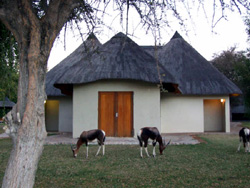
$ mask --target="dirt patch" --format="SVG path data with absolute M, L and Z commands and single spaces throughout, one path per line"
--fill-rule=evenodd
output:
M 197 135 L 189 135 L 193 137 L 193 139 L 197 140 L 201 143 L 203 143 L 207 144 L 208 143 Z
M 242 127 L 242 123 L 240 122 L 231 122 L 230 125 L 231 126 L 230 133 L 233 134 L 238 134 L 240 130 Z

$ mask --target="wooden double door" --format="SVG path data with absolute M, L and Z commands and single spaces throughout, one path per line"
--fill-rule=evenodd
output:
M 133 92 L 99 92 L 98 116 L 98 123 L 99 129 L 100 129 L 104 130 L 107 136 L 118 137 L 132 137 L 133 135 Z

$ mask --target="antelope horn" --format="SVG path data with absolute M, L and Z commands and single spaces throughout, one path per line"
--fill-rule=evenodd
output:
M 164 145 L 167 146 L 170 144 L 171 140 L 171 138 L 168 143 Z M 165 140 L 164 141 L 165 143 Z
M 73 145 L 71 143 L 71 150 L 74 150 L 75 149 Z

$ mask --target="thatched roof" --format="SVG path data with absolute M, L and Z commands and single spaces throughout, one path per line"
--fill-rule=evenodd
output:
M 74 64 L 79 62 L 81 60 L 90 52 L 98 49 L 101 45 L 101 44 L 94 34 L 90 34 L 90 35 L 85 42 L 84 42 L 72 53 L 57 65 L 47 73 L 46 78 L 46 92 L 48 96 L 63 96 L 63 95 L 60 90 L 60 89 L 55 88 L 54 85 L 55 81 L 61 77 L 64 73 L 66 71 L 71 68 Z
M 163 46 L 141 46 L 145 51 L 154 57 L 155 57 L 156 53 L 159 52 L 160 49 L 161 51 L 162 47 Z
M 156 60 L 128 37 L 122 33 L 118 33 L 107 42 L 100 47 L 97 53 L 93 53 L 83 58 L 78 58 L 78 62 L 76 63 L 61 76 L 56 82 L 55 86 L 61 88 L 66 86 L 64 85 L 75 84 L 79 84 L 93 82 L 98 80 L 111 79 L 124 79 L 135 80 L 153 83 L 160 83 Z M 164 69 L 161 65 L 159 68 L 163 83 L 175 83 L 174 78 L 170 72 Z
M 62 95 L 60 90 L 55 88 L 56 87 L 61 89 L 63 93 L 71 93 L 74 84 L 80 84 L 92 82 L 100 80 L 111 79 L 118 79 L 135 80 L 159 84 L 160 78 L 164 86 L 171 88 L 171 83 L 178 84 L 178 88 L 182 94 L 191 95 L 217 95 L 240 94 L 242 93 L 238 87 L 228 79 L 214 67 L 204 58 L 176 32 L 170 41 L 164 46 L 157 47 L 157 58 L 155 58 L 155 47 L 149 46 L 140 47 L 123 33 L 118 33 L 102 46 L 94 35 L 90 37 L 78 48 L 69 56 L 56 66 L 52 70 L 48 72 L 46 82 L 46 89 L 47 95 L 54 96 L 58 96 Z M 171 90 L 177 92 L 177 85 Z M 158 58 L 159 72 L 157 69 L 157 60 Z
M 0 107 L 2 108 L 6 107 L 4 108 L 11 108 L 16 104 L 14 102 L 10 101 L 8 97 L 7 98 L 6 96 L 4 101 L 0 101 Z
M 178 32 L 176 32 L 170 41 L 164 46 L 159 50 L 159 57 L 160 61 L 164 67 L 174 75 L 179 85 L 179 88 L 182 94 L 199 95 L 206 95 L 229 94 L 242 94 L 241 90 L 232 82 L 215 68 L 190 45 L 182 38 Z

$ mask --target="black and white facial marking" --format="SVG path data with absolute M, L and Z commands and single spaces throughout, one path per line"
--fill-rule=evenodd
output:
M 148 142 L 148 138 L 149 139 L 153 140 L 152 145 L 153 143 L 153 157 L 157 156 L 156 155 L 155 151 L 155 147 L 157 142 L 159 143 L 159 150 L 161 155 L 163 154 L 163 150 L 169 145 L 171 140 L 166 144 L 165 145 L 165 141 L 162 140 L 162 137 L 159 132 L 157 128 L 155 127 L 144 127 L 139 130 L 137 134 L 137 137 L 139 141 L 140 149 L 140 156 L 143 157 L 142 150 L 143 145 L 147 156 L 150 157 L 148 153 L 147 146 Z
M 79 150 L 81 145 L 85 143 L 86 145 L 86 159 L 88 156 L 88 142 L 94 141 L 96 138 L 99 146 L 98 150 L 96 154 L 96 157 L 99 153 L 102 146 L 103 148 L 103 156 L 105 153 L 105 144 L 104 146 L 105 138 L 105 133 L 104 131 L 99 129 L 94 129 L 96 130 L 83 131 L 81 134 L 79 139 L 78 140 L 76 146 L 78 147 L 73 147 L 71 144 L 71 149 L 73 153 L 73 157 L 77 157 L 77 154 Z
M 245 152 L 250 152 L 249 144 L 250 140 L 250 130 L 247 128 L 242 128 L 239 132 L 239 141 L 240 141 L 237 151 L 240 151 L 241 142 L 242 142 L 245 149 Z

